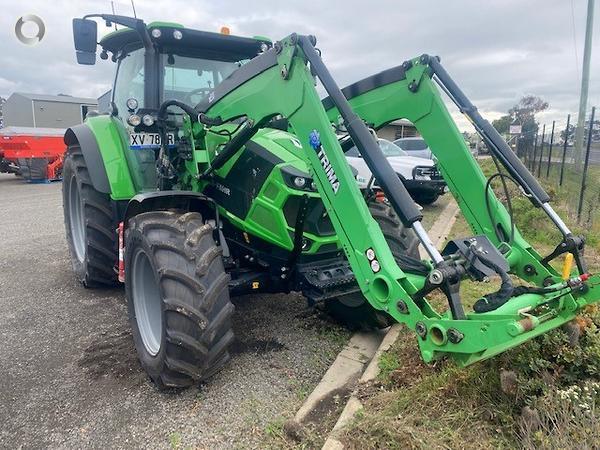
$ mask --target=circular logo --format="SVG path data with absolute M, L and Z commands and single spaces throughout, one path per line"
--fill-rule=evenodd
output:
M 34 45 L 41 41 L 45 34 L 45 25 L 41 18 L 36 15 L 28 14 L 20 17 L 17 21 L 15 25 L 15 32 L 16 36 L 20 42 L 26 45 Z M 34 23 L 37 27 L 37 34 L 33 36 L 26 36 L 23 32 L 23 28 L 25 24 L 30 22 Z

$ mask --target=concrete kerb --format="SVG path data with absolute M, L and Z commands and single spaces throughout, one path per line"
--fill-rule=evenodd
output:
M 363 407 L 356 394 L 358 385 L 374 380 L 379 372 L 379 360 L 384 352 L 388 350 L 396 340 L 401 330 L 401 324 L 394 324 L 383 336 L 381 332 L 371 333 L 356 333 L 338 356 L 321 381 L 309 396 L 296 414 L 295 419 L 298 423 L 302 423 L 319 403 L 334 391 L 345 387 L 353 389 L 353 393 L 348 400 L 334 427 L 324 445 L 322 450 L 340 450 L 344 448 L 343 444 L 336 438 L 337 433 L 350 422 L 356 413 Z M 451 201 L 444 209 L 429 231 L 429 235 L 432 241 L 436 246 L 440 246 L 445 240 L 455 222 L 459 209 L 455 201 Z M 426 257 L 424 250 L 420 248 L 421 257 Z

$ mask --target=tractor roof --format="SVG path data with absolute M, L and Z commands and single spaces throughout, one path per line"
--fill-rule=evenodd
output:
M 250 38 L 184 28 L 181 24 L 166 22 L 152 22 L 146 26 L 150 31 L 151 39 L 158 45 L 162 52 L 167 53 L 171 51 L 179 54 L 183 53 L 191 55 L 197 55 L 207 59 L 222 59 L 234 61 L 253 58 L 262 51 L 261 47 L 265 42 L 270 46 L 272 41 L 263 37 Z M 100 44 L 105 50 L 115 54 L 125 47 L 131 49 L 142 46 L 141 40 L 136 31 L 130 28 L 123 28 L 107 35 L 101 39 Z M 180 30 L 182 39 L 175 39 L 174 30 Z M 154 37 L 151 32 L 158 28 L 161 32 L 159 37 Z

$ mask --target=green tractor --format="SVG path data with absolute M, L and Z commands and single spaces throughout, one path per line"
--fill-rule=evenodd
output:
M 321 304 L 334 316 L 355 327 L 383 328 L 400 321 L 414 330 L 425 362 L 447 355 L 463 366 L 490 357 L 571 320 L 582 307 L 598 300 L 597 277 L 589 278 L 583 258 L 583 239 L 572 234 L 548 203 L 548 195 L 450 78 L 436 58 L 424 55 L 339 90 L 323 63 L 314 37 L 293 34 L 274 43 L 263 37 L 248 38 L 193 30 L 174 23 L 145 23 L 139 19 L 113 15 L 91 15 L 72 21 L 78 63 L 96 63 L 97 18 L 123 27 L 100 40 L 102 60 L 110 57 L 118 65 L 108 114 L 89 113 L 84 124 L 67 129 L 63 192 L 66 232 L 75 275 L 88 288 L 124 282 L 135 345 L 143 368 L 159 388 L 188 386 L 212 375 L 226 363 L 233 336 L 231 296 L 255 292 L 302 292 L 311 304 Z M 437 157 L 440 170 L 475 235 L 450 242 L 442 252 L 431 243 L 421 223 L 421 213 L 377 145 L 376 130 L 399 118 L 411 119 Z M 505 172 L 496 177 L 510 178 L 521 186 L 535 207 L 541 207 L 564 235 L 553 254 L 541 258 L 522 237 L 503 205 L 497 200 L 442 101 L 436 81 L 472 121 Z M 475 301 L 473 311 L 466 311 L 459 294 L 460 281 L 467 277 L 481 282 L 495 274 L 502 279 L 501 289 Z M 343 153 L 356 145 L 374 176 L 361 191 Z M 564 281 L 548 262 L 567 252 L 574 254 L 578 269 Z M 448 298 L 448 310 L 440 313 L 426 298 L 437 289 Z M 314 87 L 318 79 L 329 96 L 322 100 Z M 429 257 L 420 260 L 417 245 L 422 245 Z M 527 282 L 515 287 L 509 273 Z

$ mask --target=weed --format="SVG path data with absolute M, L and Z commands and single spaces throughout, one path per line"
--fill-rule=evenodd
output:
M 178 432 L 174 432 L 170 434 L 169 435 L 169 444 L 172 450 L 173 449 L 178 449 L 181 447 L 182 439 L 181 434 Z
M 266 425 L 265 430 L 266 435 L 272 438 L 276 438 L 285 439 L 283 427 L 284 427 L 284 420 L 281 418 L 279 418 L 270 422 Z

